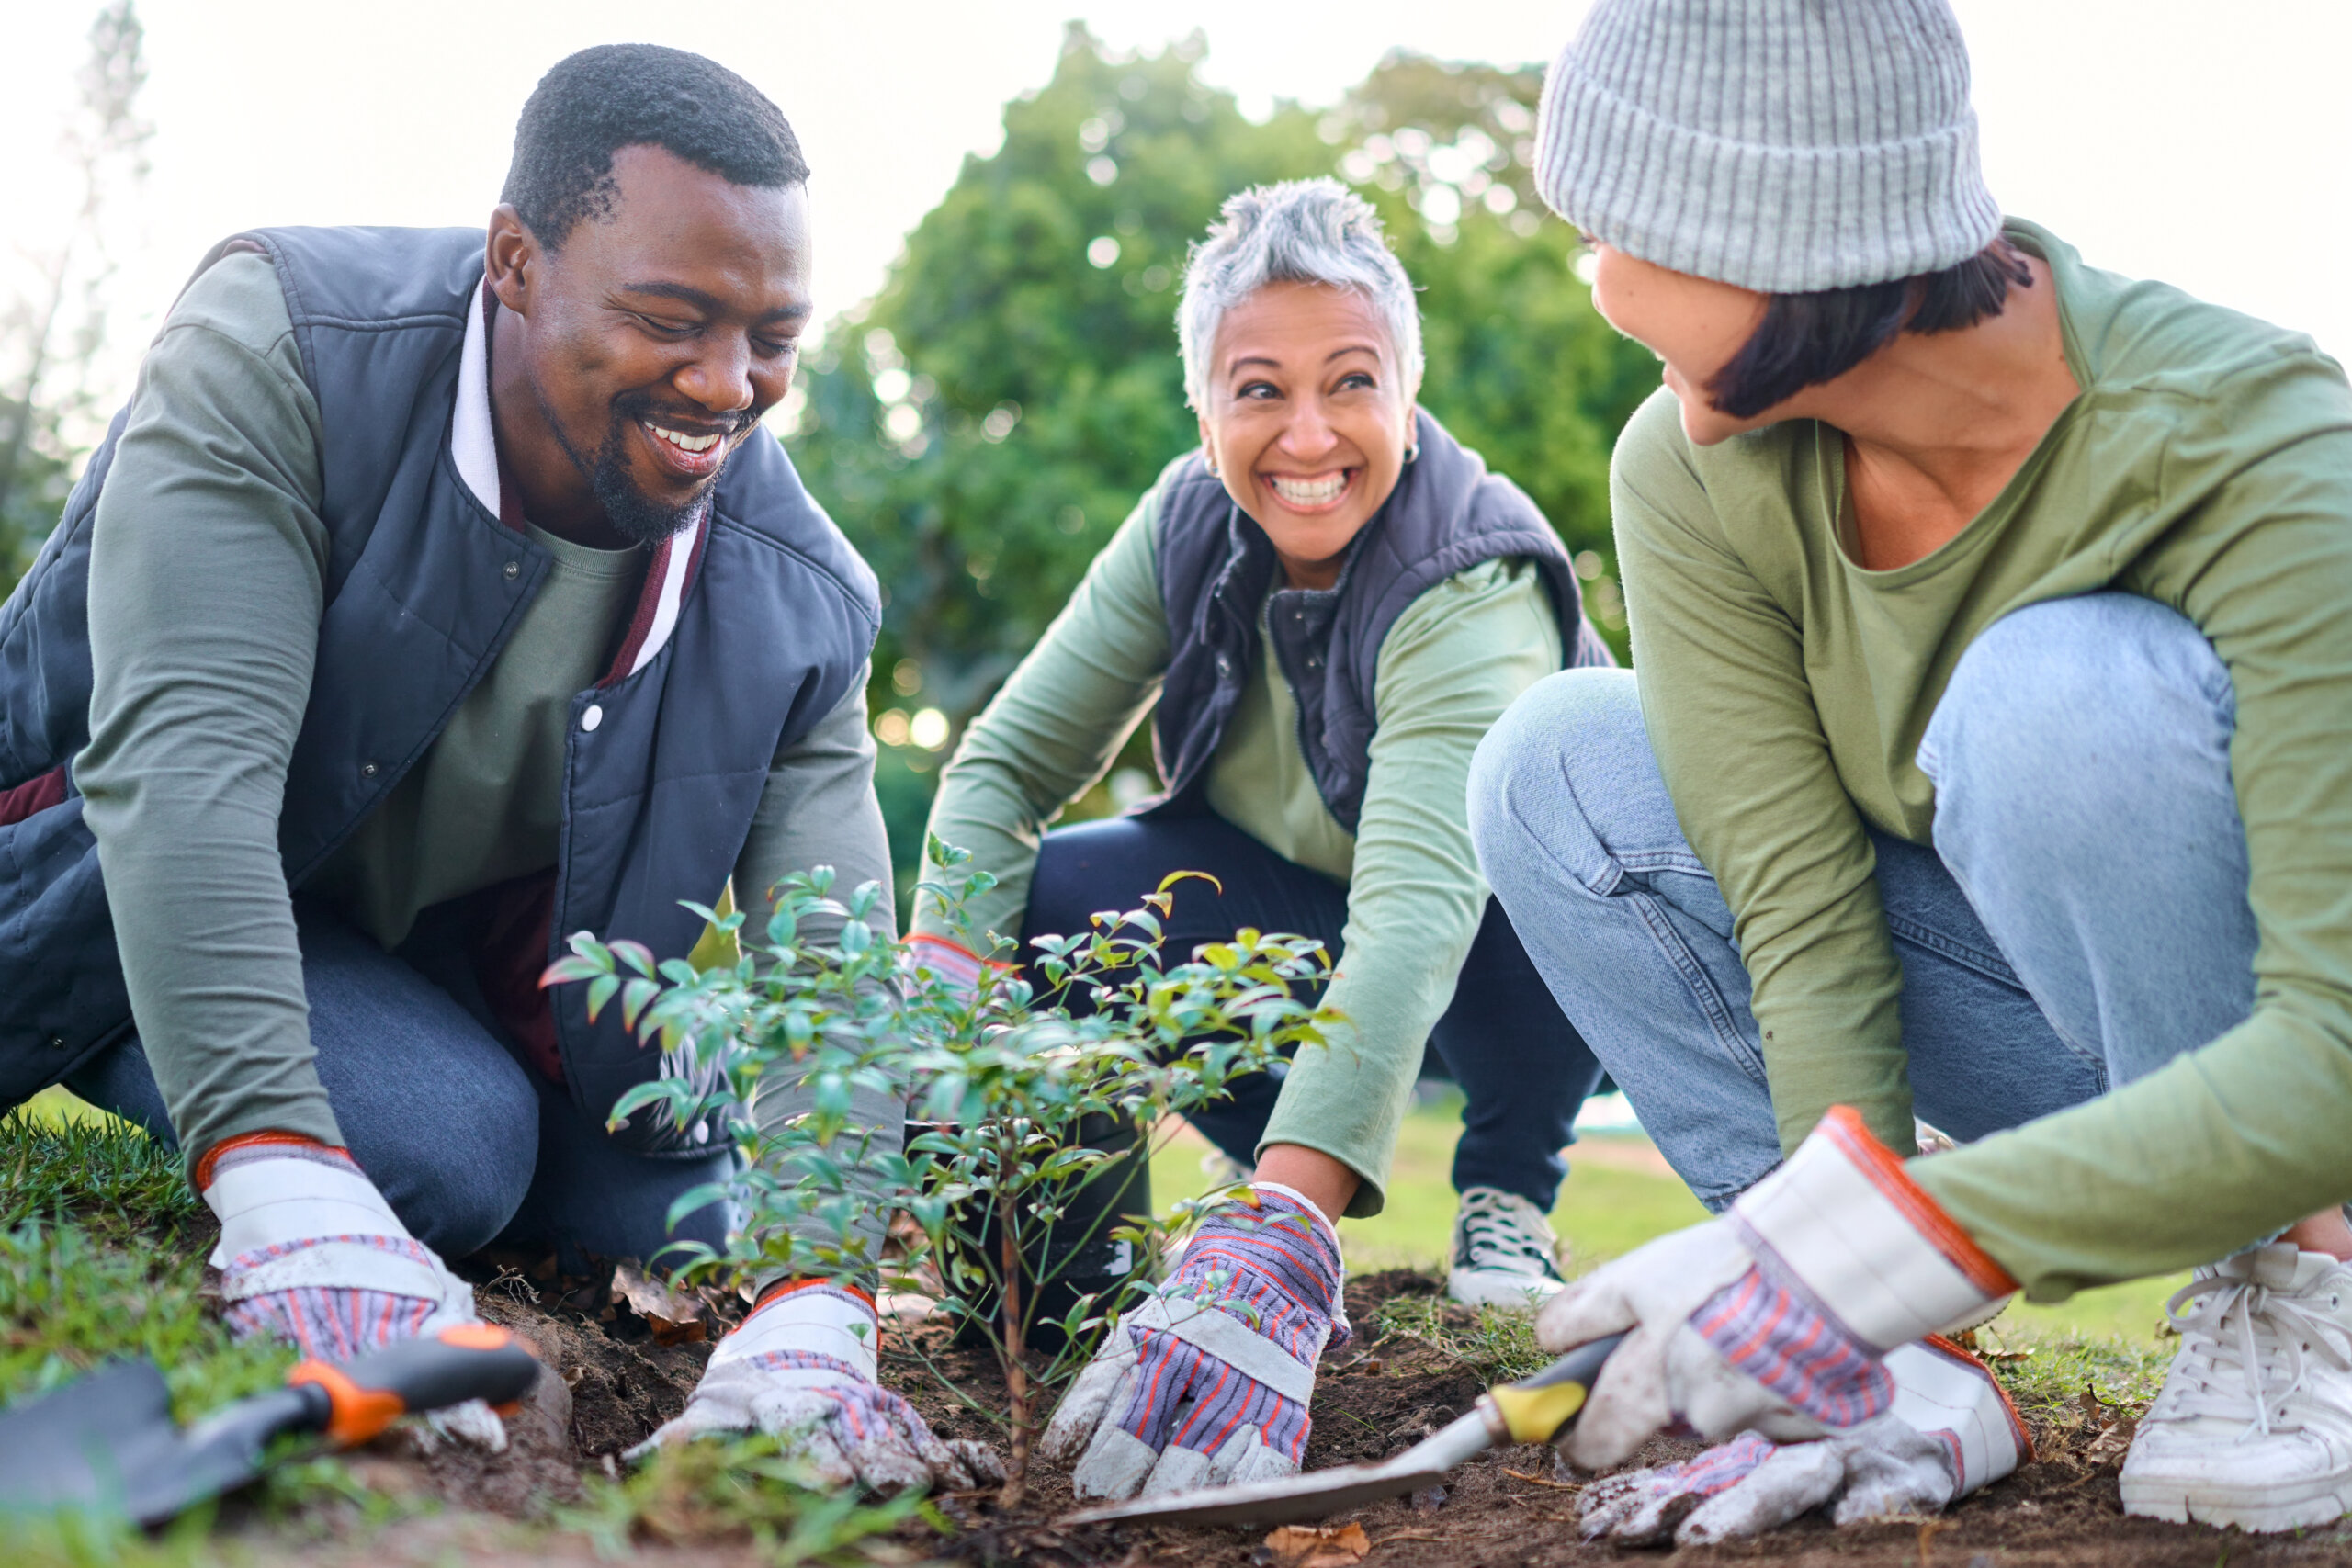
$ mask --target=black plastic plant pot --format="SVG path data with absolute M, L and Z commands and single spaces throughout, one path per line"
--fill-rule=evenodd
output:
M 1149 1269 L 1152 1260 L 1130 1241 L 1113 1237 L 1114 1230 L 1148 1221 L 1152 1207 L 1147 1140 L 1132 1120 L 1107 1112 L 1084 1116 L 1077 1125 L 1080 1144 L 1114 1156 L 1093 1166 L 1085 1180 L 1065 1195 L 1060 1217 L 1048 1224 L 1031 1219 L 1023 1222 L 1023 1312 L 1025 1345 L 1047 1354 L 1058 1353 L 1065 1346 L 1064 1322 L 1081 1296 L 1095 1297 L 1089 1317 L 1112 1306 L 1121 1285 Z M 1000 1248 L 997 1215 L 977 1197 L 957 1211 L 954 1229 L 995 1265 Z M 999 1292 L 992 1284 L 971 1292 L 971 1312 L 958 1329 L 958 1343 L 972 1344 L 985 1338 L 981 1322 L 1002 1314 Z

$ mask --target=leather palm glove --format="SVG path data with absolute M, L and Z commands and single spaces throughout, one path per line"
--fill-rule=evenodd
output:
M 902 1396 L 878 1386 L 878 1325 L 874 1303 L 861 1290 L 820 1280 L 791 1280 L 771 1287 L 754 1309 L 715 1349 L 684 1411 L 625 1456 L 634 1461 L 661 1446 L 703 1436 L 761 1431 L 784 1438 L 783 1452 L 804 1462 L 822 1483 L 879 1492 L 967 1489 L 1004 1480 L 1003 1463 L 988 1446 L 972 1440 L 942 1440 Z
M 1828 1504 L 1838 1526 L 1896 1516 L 1929 1515 L 2013 1471 L 2031 1454 L 2030 1438 L 2007 1396 L 1984 1363 L 1948 1340 L 1933 1337 L 1889 1351 L 1883 1359 L 1895 1389 L 1888 1412 L 1835 1436 L 1806 1443 L 1777 1445 L 1751 1431 L 1690 1460 L 1606 1478 L 1589 1485 L 1578 1501 L 1583 1537 L 1620 1545 L 1702 1544 L 1763 1533 Z
M 451 1275 L 433 1251 L 413 1239 L 347 1151 L 292 1134 L 257 1133 L 228 1140 L 210 1150 L 197 1166 L 196 1183 L 221 1226 L 220 1242 L 209 1261 L 219 1269 L 225 1318 L 237 1339 L 264 1335 L 289 1343 L 312 1359 L 338 1364 L 393 1342 L 478 1320 L 471 1286 Z M 506 1447 L 503 1424 L 484 1404 L 476 1400 L 426 1416 L 428 1428 L 494 1452 Z
M 1057 1410 L 1039 1450 L 1051 1461 L 1071 1465 L 1078 1497 L 1115 1499 L 1279 1477 L 1299 1470 L 1311 1425 L 1308 1411 L 1319 1354 L 1352 1337 L 1340 1302 L 1343 1269 L 1336 1230 L 1312 1201 L 1287 1187 L 1262 1181 L 1206 1212 L 1167 1288 L 1124 1316 Z
M 1768 1439 L 1804 1439 L 1849 1431 L 1887 1414 L 1895 1404 L 1896 1383 L 1883 1359 L 1891 1349 L 1969 1319 L 2017 1288 L 2007 1273 L 1951 1221 L 1849 1108 L 1837 1107 L 1785 1162 L 1716 1219 L 1655 1241 L 1574 1283 L 1537 1316 L 1537 1340 L 1555 1353 L 1616 1333 L 1631 1331 L 1607 1363 L 1566 1443 L 1571 1461 L 1596 1472 L 1623 1462 L 1648 1437 L 1679 1422 L 1712 1438 L 1752 1431 Z

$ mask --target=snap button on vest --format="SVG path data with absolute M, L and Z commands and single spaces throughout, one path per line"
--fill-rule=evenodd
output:
M 582 730 L 592 733 L 600 727 L 604 716 L 601 705 L 592 704 L 583 711 L 581 720 Z
M 360 773 L 364 778 L 372 778 L 379 773 L 379 765 L 372 761 L 362 763 Z
M 518 578 L 520 574 L 520 565 L 518 561 L 510 559 L 503 564 L 503 574 L 508 581 L 513 581 Z

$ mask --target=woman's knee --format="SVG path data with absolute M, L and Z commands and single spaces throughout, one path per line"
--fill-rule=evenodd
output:
M 2192 622 L 2152 600 L 2119 593 L 2101 593 L 2034 604 L 2005 617 L 1981 634 L 1959 661 L 1919 747 L 1917 763 L 1937 788 L 1937 847 L 1958 855 L 1992 850 L 2041 858 L 2056 849 L 2192 811 L 2234 811 L 2227 756 L 2234 724 L 2234 697 L 2227 670 Z
M 1607 892 L 1620 877 L 1614 848 L 1644 821 L 1673 825 L 1672 810 L 1648 742 L 1631 671 L 1580 668 L 1555 673 L 1521 694 L 1482 739 L 1473 760 L 1467 788 L 1468 822 L 1482 868 L 1498 894 L 1535 877 L 1550 882 L 1563 873 L 1590 892 Z
M 537 1098 L 522 1069 L 502 1053 L 458 1077 L 421 1071 L 399 1085 L 400 1114 L 382 1115 L 383 1097 L 330 1096 L 350 1149 L 412 1235 L 448 1260 L 465 1257 L 491 1242 L 515 1214 L 530 1187 L 539 1145 Z

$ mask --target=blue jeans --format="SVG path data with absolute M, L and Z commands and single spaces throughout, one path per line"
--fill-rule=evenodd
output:
M 1464 1094 L 1464 1131 L 1457 1145 L 1452 1176 L 1456 1191 L 1485 1185 L 1523 1197 L 1548 1213 L 1566 1168 L 1563 1156 L 1578 1107 L 1599 1082 L 1600 1066 L 1547 990 L 1499 903 L 1490 900 L 1448 1010 L 1431 1032 L 1429 1045 Z M 1195 882 L 1179 887 L 1166 929 L 1166 952 L 1179 956 L 1242 928 L 1317 936 L 1336 950 L 1346 916 L 1347 888 L 1328 876 L 1289 862 L 1218 817 L 1115 818 L 1077 825 L 1045 836 L 1033 883 L 1022 939 L 1082 931 L 1093 911 L 1132 908 L 1171 871 L 1194 869 L 1216 876 L 1224 891 Z M 1189 1118 L 1204 1135 L 1241 1164 L 1250 1165 L 1281 1089 L 1282 1075 L 1268 1071 L 1239 1080 L 1229 1098 Z
M 1877 881 L 1902 973 L 1900 1024 L 1918 1116 L 1966 1141 L 2091 1099 L 2218 1036 L 2251 1012 L 2256 943 L 2245 836 L 2229 771 L 2235 699 L 2226 670 L 2191 622 L 2146 599 L 2109 592 L 2031 605 L 1994 624 L 1962 655 L 1917 757 L 1938 790 L 1932 849 L 1872 830 Z M 1723 893 L 1684 840 L 1647 741 L 1631 672 L 1577 670 L 1549 678 L 1516 703 L 1484 740 L 1470 776 L 1470 820 L 1485 872 L 1530 942 L 1534 963 L 1675 1168 L 1705 1204 L 1720 1209 L 1781 1158 L 1750 991 Z
M 430 910 L 413 938 L 394 954 L 316 902 L 298 898 L 296 909 L 316 1068 L 347 1145 L 408 1230 L 446 1259 L 458 1259 L 490 1243 L 556 1250 L 568 1271 L 586 1272 L 584 1254 L 650 1258 L 675 1238 L 722 1245 L 729 1215 L 726 1205 L 707 1205 L 668 1230 L 668 1205 L 698 1183 L 724 1179 L 732 1167 L 727 1151 L 682 1158 L 640 1156 L 616 1145 L 556 1085 L 528 1067 L 480 997 L 459 931 Z M 138 1124 L 171 1147 L 177 1143 L 141 1043 L 134 1037 L 72 1076 L 66 1086 L 84 1100 Z

